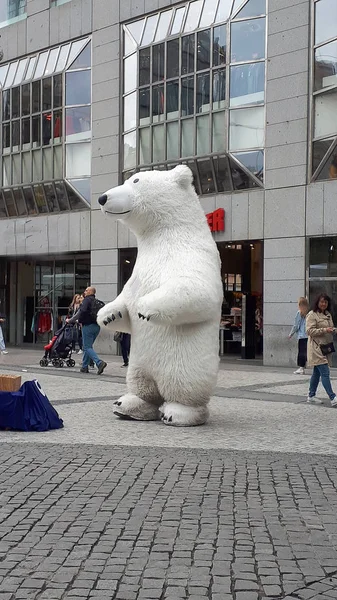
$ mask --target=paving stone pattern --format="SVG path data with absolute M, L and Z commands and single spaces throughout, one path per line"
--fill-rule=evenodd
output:
M 262 598 L 294 598 L 322 600 L 337 598 L 337 493 L 337 458 L 296 455 L 161 449 L 6 444 L 1 446 L 0 481 L 0 600 L 62 600 L 66 599 L 165 600 L 258 600 Z

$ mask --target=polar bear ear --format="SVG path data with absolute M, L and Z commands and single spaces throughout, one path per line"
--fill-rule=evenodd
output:
M 191 170 L 188 166 L 184 165 L 179 165 L 170 171 L 170 177 L 175 181 L 182 187 L 187 188 L 192 184 L 193 178 L 193 174 Z

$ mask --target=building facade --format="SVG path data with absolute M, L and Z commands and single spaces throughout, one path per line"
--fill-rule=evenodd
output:
M 311 298 L 323 289 L 333 297 L 334 315 L 337 323 L 337 111 L 337 6 L 335 0 L 58 0 L 5 0 L 0 6 L 1 165 L 0 224 L 0 312 L 7 315 L 6 341 L 15 344 L 43 343 L 64 319 L 73 294 L 81 291 L 91 282 L 101 300 L 112 301 L 130 275 L 136 255 L 136 240 L 124 225 L 104 219 L 96 199 L 103 191 L 121 183 L 138 170 L 171 168 L 180 163 L 188 164 L 194 173 L 194 183 L 221 255 L 224 292 L 223 313 L 219 330 L 220 354 L 239 354 L 248 343 L 249 322 L 255 338 L 251 355 L 263 353 L 264 364 L 288 366 L 294 363 L 294 349 L 287 339 L 302 294 Z M 116 352 L 115 343 L 105 334 L 100 340 L 101 350 Z

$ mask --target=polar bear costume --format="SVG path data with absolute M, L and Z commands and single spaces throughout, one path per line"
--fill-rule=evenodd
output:
M 170 171 L 157 171 L 139 172 L 120 186 L 109 190 L 98 199 L 106 218 L 119 218 L 136 234 L 138 245 L 138 254 L 132 275 L 117 298 L 99 311 L 97 320 L 101 327 L 108 325 L 114 330 L 131 333 L 131 348 L 127 378 L 127 392 L 114 404 L 114 413 L 120 417 L 141 420 L 156 420 L 161 418 L 165 424 L 179 426 L 191 426 L 204 424 L 208 417 L 208 404 L 216 382 L 219 360 L 219 325 L 223 295 L 219 254 L 197 196 L 192 185 L 192 172 L 187 166 L 181 165 Z

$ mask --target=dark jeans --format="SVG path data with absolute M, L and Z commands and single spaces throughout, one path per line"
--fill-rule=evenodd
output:
M 310 380 L 309 391 L 309 397 L 314 397 L 316 393 L 320 378 L 321 378 L 323 386 L 331 401 L 337 396 L 333 391 L 331 385 L 329 364 L 322 364 L 320 365 L 314 366 L 313 372 Z
M 131 335 L 126 333 L 123 333 L 122 339 L 120 343 L 121 345 L 121 349 L 124 362 L 124 364 L 128 364 L 129 358 L 131 339 Z
M 73 333 L 72 350 L 73 351 L 75 351 L 76 346 L 76 342 L 78 345 L 80 350 L 83 350 L 82 331 L 80 327 L 76 324 L 75 324 Z
M 306 366 L 307 358 L 307 338 L 303 339 L 298 339 L 298 349 L 297 366 L 300 367 L 304 368 Z
M 102 360 L 98 356 L 93 348 L 93 345 L 100 331 L 100 326 L 94 323 L 89 325 L 82 325 L 83 350 L 84 350 L 82 362 L 82 368 L 88 367 L 91 359 L 98 367 Z

